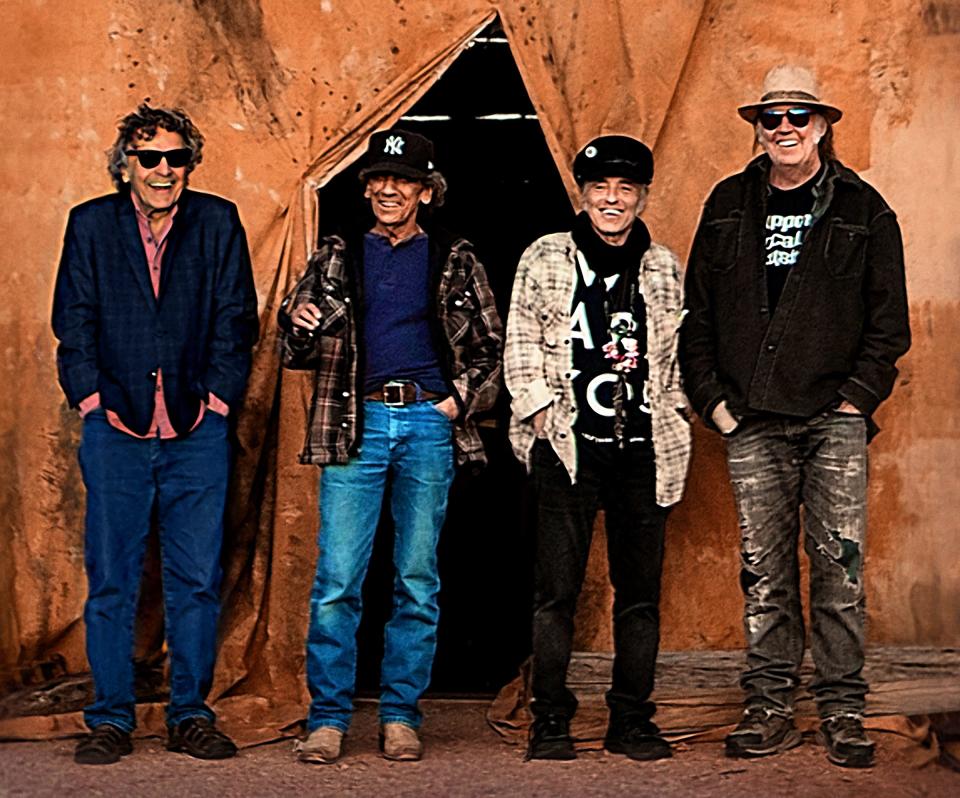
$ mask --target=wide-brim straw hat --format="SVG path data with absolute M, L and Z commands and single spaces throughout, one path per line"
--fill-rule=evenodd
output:
M 748 122 L 755 123 L 758 115 L 764 108 L 777 105 L 794 104 L 812 108 L 820 113 L 831 123 L 836 123 L 842 116 L 842 111 L 835 106 L 823 101 L 815 77 L 811 71 L 802 67 L 791 65 L 784 65 L 772 68 L 764 78 L 762 94 L 759 102 L 744 105 L 738 108 L 739 115 Z

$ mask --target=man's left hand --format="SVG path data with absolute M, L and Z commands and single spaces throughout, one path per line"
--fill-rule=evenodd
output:
M 855 415 L 862 415 L 861 411 L 857 407 L 845 399 L 836 409 L 837 412 Z
M 448 396 L 448 397 L 434 404 L 434 406 L 437 410 L 446 416 L 451 420 L 455 420 L 459 415 L 460 411 L 456 401 L 453 396 Z

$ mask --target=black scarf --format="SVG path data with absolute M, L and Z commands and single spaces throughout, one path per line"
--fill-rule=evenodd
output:
M 620 273 L 624 279 L 617 282 L 618 288 L 617 295 L 611 298 L 611 311 L 616 312 L 630 310 L 631 287 L 637 283 L 641 259 L 650 246 L 651 240 L 647 227 L 640 218 L 636 219 L 624 244 L 619 246 L 610 245 L 595 231 L 586 212 L 582 212 L 577 215 L 572 228 L 572 236 L 578 250 L 582 251 L 592 271 L 604 278 Z

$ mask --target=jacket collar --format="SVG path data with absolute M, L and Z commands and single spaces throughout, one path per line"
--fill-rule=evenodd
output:
M 830 159 L 827 163 L 822 175 L 813 188 L 814 200 L 814 206 L 812 212 L 814 219 L 818 219 L 824 214 L 831 203 L 838 182 L 856 186 L 862 183 L 858 175 L 836 159 Z M 765 190 L 763 194 L 764 205 L 771 192 L 769 180 L 769 175 L 771 164 L 769 157 L 764 153 L 753 159 L 748 165 L 745 171 L 752 179 L 758 180 Z

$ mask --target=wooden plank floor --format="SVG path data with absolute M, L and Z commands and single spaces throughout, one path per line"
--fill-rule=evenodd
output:
M 867 650 L 865 675 L 871 686 L 868 707 L 868 715 L 916 715 L 960 711 L 960 649 L 917 647 L 872 647 Z M 685 651 L 681 652 L 661 652 L 658 661 L 656 697 L 659 707 L 695 705 L 704 710 L 714 707 L 726 715 L 730 705 L 739 709 L 743 699 L 737 682 L 744 663 L 744 651 Z M 609 684 L 613 657 L 611 653 L 575 652 L 568 675 L 568 684 L 583 702 L 600 701 Z M 802 685 L 808 685 L 813 672 L 813 664 L 808 651 L 801 670 Z M 798 713 L 812 711 L 812 701 L 804 690 L 798 696 Z

